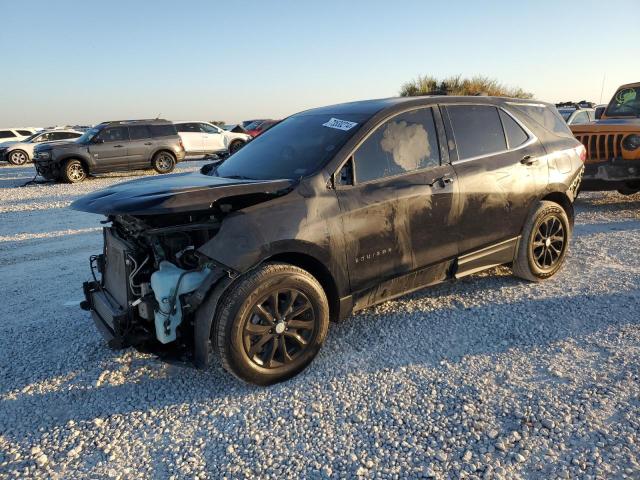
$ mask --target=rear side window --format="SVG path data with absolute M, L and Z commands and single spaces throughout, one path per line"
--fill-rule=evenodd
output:
M 182 124 L 177 124 L 176 127 L 177 132 L 188 133 L 201 133 L 200 126 L 199 124 L 195 123 L 184 123 Z
M 33 134 L 33 132 L 28 130 L 17 130 L 18 134 L 22 136 L 29 136 Z
M 176 127 L 172 124 L 162 124 L 158 125 L 150 125 L 149 128 L 153 137 L 160 137 L 177 135 Z
M 13 138 L 16 136 L 12 131 L 8 130 L 0 130 L 0 138 Z
M 382 124 L 365 141 L 354 154 L 356 177 L 358 183 L 400 174 L 428 167 L 440 165 L 440 155 L 432 108 L 425 108 L 398 115 Z
M 454 133 L 459 159 L 466 159 L 501 152 L 507 150 L 504 132 L 497 108 L 492 106 L 468 105 L 449 105 L 447 109 Z
M 589 118 L 587 112 L 583 111 L 576 113 L 571 123 L 575 125 L 589 123 Z
M 129 127 L 129 134 L 131 140 L 146 139 L 151 137 L 151 133 L 147 125 L 136 125 Z
M 525 143 L 529 138 L 527 134 L 513 118 L 502 110 L 499 111 L 499 112 L 506 136 L 509 149 L 514 149 Z
M 525 114 L 541 126 L 557 135 L 566 137 L 573 138 L 573 134 L 560 114 L 555 108 L 552 109 L 542 105 L 519 104 L 515 103 L 511 106 Z

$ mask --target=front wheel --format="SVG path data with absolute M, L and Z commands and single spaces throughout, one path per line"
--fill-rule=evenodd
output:
M 78 160 L 71 159 L 65 163 L 61 173 L 61 177 L 65 182 L 70 183 L 78 183 L 84 180 L 87 176 L 87 172 L 83 164 Z
M 157 173 L 164 174 L 169 173 L 174 170 L 176 163 L 176 159 L 171 153 L 162 151 L 158 153 L 153 157 L 152 161 L 152 165 L 154 169 Z
M 329 310 L 327 298 L 319 282 L 305 270 L 288 264 L 269 263 L 263 265 L 234 284 L 223 300 L 212 333 L 225 369 L 242 380 L 259 385 L 269 385 L 291 378 L 304 369 L 315 358 L 327 335 L 329 320 Z
M 8 160 L 10 164 L 17 165 L 23 165 L 29 161 L 29 157 L 26 152 L 25 152 L 21 150 L 16 150 L 11 152 L 8 156 Z
M 513 265 L 513 273 L 517 276 L 527 280 L 537 282 L 550 278 L 559 271 L 565 259 L 568 249 L 571 232 L 571 225 L 564 209 L 558 204 L 548 201 L 541 201 L 536 209 L 526 222 L 518 247 L 517 253 Z

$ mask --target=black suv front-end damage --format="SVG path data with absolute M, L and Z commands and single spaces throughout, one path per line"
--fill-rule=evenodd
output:
M 238 273 L 201 253 L 199 249 L 216 235 L 225 217 L 249 205 L 266 201 L 290 191 L 291 181 L 250 181 L 232 180 L 195 174 L 185 174 L 168 177 L 156 177 L 125 183 L 84 197 L 71 205 L 74 209 L 106 215 L 103 252 L 90 258 L 92 278 L 83 284 L 85 299 L 81 307 L 90 311 L 94 321 L 111 348 L 133 347 L 156 353 L 179 351 L 182 357 L 206 357 L 207 353 L 194 337 L 196 313 L 216 284 Z

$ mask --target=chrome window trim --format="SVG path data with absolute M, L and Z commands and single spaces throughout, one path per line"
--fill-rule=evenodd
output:
M 463 159 L 459 159 L 452 162 L 453 165 L 457 165 L 494 156 L 517 151 L 532 145 L 538 140 L 531 130 L 528 128 L 511 113 L 500 106 L 496 105 L 493 105 L 465 103 L 466 104 L 451 104 L 454 105 L 490 106 L 502 111 L 513 119 L 525 132 L 529 137 L 527 141 L 515 148 L 509 148 L 499 151 L 467 158 Z M 521 103 L 507 102 L 505 103 L 516 105 L 525 105 Z M 508 140 L 504 131 L 504 125 L 503 127 L 503 133 L 505 136 L 505 144 L 508 144 Z M 451 125 L 451 126 L 453 130 L 453 125 Z M 456 144 L 456 150 L 457 148 L 457 142 Z M 454 138 L 455 136 L 455 130 L 454 133 Z

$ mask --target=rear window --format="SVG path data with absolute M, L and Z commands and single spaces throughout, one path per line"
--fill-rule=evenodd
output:
M 501 152 L 507 149 L 504 132 L 497 108 L 492 106 L 472 105 L 448 105 L 447 109 L 454 133 L 459 159 L 466 159 Z
M 555 108 L 549 108 L 543 105 L 523 104 L 512 103 L 511 106 L 523 113 L 547 130 L 552 132 L 557 135 L 566 137 L 573 138 L 573 134 L 560 114 Z
M 28 136 L 32 135 L 33 132 L 28 130 L 17 130 L 18 133 L 22 136 Z
M 500 109 L 500 117 L 502 121 L 509 148 L 511 149 L 516 148 L 525 143 L 529 138 L 527 134 L 517 122 L 509 115 Z
M 153 137 L 157 137 L 172 136 L 177 135 L 177 131 L 175 125 L 171 124 L 162 124 L 158 125 L 149 125 L 149 129 Z
M 146 139 L 151 137 L 151 133 L 147 125 L 136 125 L 129 127 L 129 134 L 131 140 Z
M 0 130 L 0 138 L 13 138 L 16 136 L 12 131 L 8 130 Z

